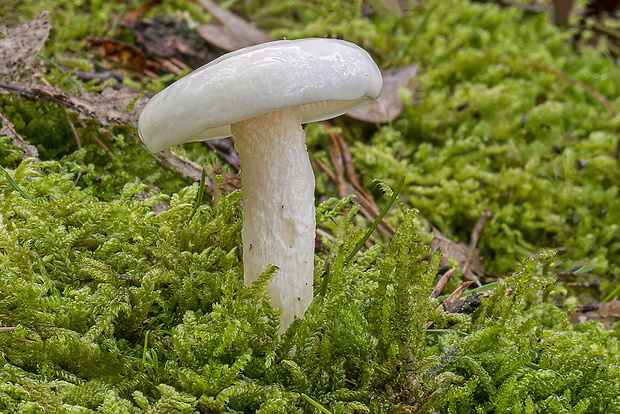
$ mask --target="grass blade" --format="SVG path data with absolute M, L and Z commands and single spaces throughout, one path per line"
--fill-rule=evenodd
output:
M 306 401 L 325 414 L 334 414 L 328 410 L 323 406 L 319 403 L 314 400 L 306 394 L 302 393 L 302 396 Z
M 8 181 L 11 186 L 24 198 L 29 201 L 33 203 L 35 203 L 35 202 L 16 182 L 5 169 L 1 166 L 0 167 L 0 171 L 4 174 Z
M 426 25 L 430 16 L 434 9 L 434 7 L 428 10 L 423 16 L 422 20 L 416 28 L 407 41 L 404 47 L 400 50 L 395 58 L 394 63 L 390 66 L 393 68 L 397 67 L 400 62 L 408 51 L 414 41 L 422 30 Z
M 404 184 L 405 178 L 403 177 L 400 181 L 389 200 L 375 220 L 367 231 L 364 236 L 356 245 L 352 251 L 349 255 L 345 260 L 345 264 L 349 263 L 357 254 L 367 241 L 370 237 L 381 221 L 385 216 L 395 201 Z
M 205 188 L 206 176 L 206 169 L 203 167 L 201 175 L 200 183 L 196 201 L 193 208 L 189 218 L 188 220 L 188 224 L 191 222 L 195 215 L 197 211 L 199 206 L 202 204 L 202 200 Z

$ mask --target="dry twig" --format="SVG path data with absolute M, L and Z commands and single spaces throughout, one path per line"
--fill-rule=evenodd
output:
M 0 135 L 4 135 L 10 137 L 14 145 L 20 148 L 24 153 L 21 158 L 23 159 L 30 158 L 38 159 L 38 151 L 36 147 L 32 145 L 26 143 L 22 137 L 18 134 L 14 128 L 14 125 L 5 117 L 0 112 Z

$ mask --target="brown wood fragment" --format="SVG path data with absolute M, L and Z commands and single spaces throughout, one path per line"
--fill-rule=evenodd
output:
M 185 70 L 200 66 L 218 57 L 222 53 L 209 47 L 198 34 L 184 23 L 169 16 L 158 16 L 152 19 L 148 18 L 137 19 L 132 15 L 128 15 L 120 22 L 121 26 L 129 28 L 144 47 L 148 55 L 153 58 L 163 70 L 179 75 Z
M 11 81 L 0 79 L 0 93 L 13 93 L 25 99 L 48 102 L 62 106 L 82 119 L 91 120 L 102 126 L 113 125 L 125 125 L 129 124 L 136 125 L 138 116 L 148 99 L 141 93 L 125 90 L 118 90 L 108 87 L 99 93 L 78 95 L 71 94 L 53 86 Z
M 431 298 L 437 298 L 441 293 L 455 271 L 455 268 L 451 268 L 443 274 L 441 278 L 439 280 L 431 293 Z

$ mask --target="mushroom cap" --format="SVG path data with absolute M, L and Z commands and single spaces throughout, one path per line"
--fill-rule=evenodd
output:
M 380 70 L 367 52 L 355 44 L 342 40 L 309 38 L 305 39 L 275 41 L 245 48 L 226 54 L 197 69 L 157 94 L 148 102 L 139 116 L 138 125 L 139 135 L 149 150 L 156 152 L 181 143 L 226 137 L 231 135 L 230 128 L 231 124 L 281 109 L 299 107 L 302 114 L 302 124 L 335 117 L 375 100 L 380 94 L 382 87 L 382 78 Z

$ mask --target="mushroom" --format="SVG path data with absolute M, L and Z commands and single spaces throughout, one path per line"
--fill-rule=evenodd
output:
M 378 97 L 382 88 L 381 72 L 368 53 L 357 45 L 343 40 L 311 38 L 307 39 L 274 41 L 228 53 L 187 75 L 154 96 L 139 115 L 139 135 L 149 150 L 156 152 L 181 143 L 235 136 L 235 146 L 241 158 L 243 191 L 243 225 L 242 229 L 244 280 L 246 287 L 255 281 L 269 264 L 279 268 L 267 287 L 273 306 L 283 308 L 280 320 L 280 332 L 284 332 L 296 317 L 301 319 L 313 298 L 315 215 L 314 195 L 315 181 L 305 143 L 305 134 L 301 124 L 332 118 L 366 104 Z

